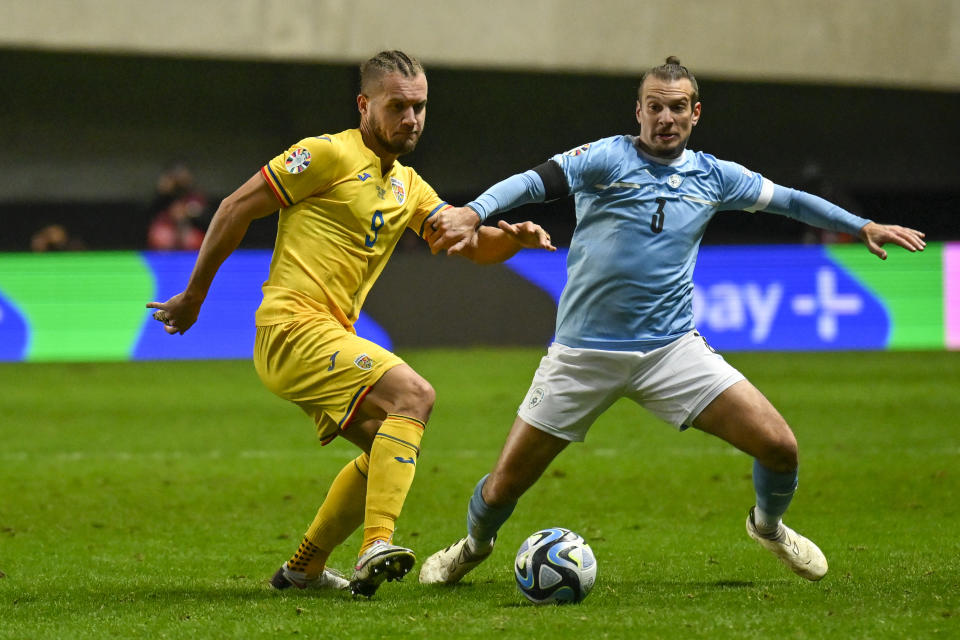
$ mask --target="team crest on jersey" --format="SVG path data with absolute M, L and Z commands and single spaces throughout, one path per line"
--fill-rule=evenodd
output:
M 590 143 L 585 144 L 565 152 L 563 155 L 571 156 L 575 157 L 580 155 L 586 152 L 590 146 Z
M 288 173 L 295 174 L 301 173 L 308 168 L 311 161 L 311 153 L 305 148 L 297 146 L 291 150 L 285 161 L 285 168 Z
M 354 360 L 354 364 L 359 368 L 363 370 L 370 370 L 374 363 L 373 359 L 369 355 L 365 354 L 361 354 Z
M 405 200 L 405 190 L 404 185 L 402 181 L 392 176 L 391 181 L 392 189 L 398 204 L 403 204 Z
M 677 174 L 669 175 L 667 182 L 670 187 L 675 189 L 679 187 L 683 181 L 683 177 Z
M 528 402 L 528 407 L 532 409 L 539 405 L 542 401 L 545 394 L 545 390 L 541 387 L 537 387 L 530 392 Z

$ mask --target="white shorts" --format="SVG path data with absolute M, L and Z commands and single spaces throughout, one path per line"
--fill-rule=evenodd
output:
M 697 331 L 691 331 L 668 345 L 648 352 L 626 352 L 575 348 L 553 343 L 539 365 L 530 388 L 518 411 L 519 417 L 536 428 L 568 441 L 583 441 L 592 423 L 620 397 L 630 398 L 660 418 L 681 430 L 689 427 L 695 418 L 721 393 L 745 377 L 711 348 Z

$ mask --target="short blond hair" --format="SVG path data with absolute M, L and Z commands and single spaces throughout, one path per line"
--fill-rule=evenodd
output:
M 360 93 L 366 95 L 374 83 L 378 82 L 386 75 L 390 73 L 398 73 L 405 77 L 414 77 L 425 73 L 423 66 L 418 60 L 399 50 L 382 51 L 360 65 Z

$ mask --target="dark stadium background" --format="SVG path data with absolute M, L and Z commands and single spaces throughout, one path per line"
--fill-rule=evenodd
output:
M 261 164 L 299 138 L 356 126 L 357 71 L 353 65 L 258 62 L 0 50 L 0 135 L 5 177 L 0 184 L 0 251 L 27 251 L 31 234 L 48 223 L 62 223 L 91 249 L 143 249 L 155 176 L 173 159 L 187 162 L 214 203 L 255 172 Z M 896 222 L 927 231 L 929 240 L 960 240 L 955 217 L 960 198 L 960 124 L 960 92 L 799 84 L 734 82 L 700 75 L 704 114 L 690 147 L 739 162 L 784 185 L 817 190 L 804 178 L 814 162 L 858 213 L 879 221 Z M 555 153 L 602 136 L 634 132 L 635 76 L 487 71 L 437 67 L 427 61 L 431 92 L 426 133 L 416 152 L 406 158 L 447 200 L 460 205 L 497 180 L 538 163 Z M 802 242 L 803 226 L 779 216 L 731 213 L 718 216 L 709 229 L 705 243 Z M 560 244 L 566 244 L 572 231 L 572 199 L 512 213 L 511 219 L 532 218 L 546 225 Z M 275 218 L 254 223 L 243 247 L 272 247 Z M 401 246 L 414 251 L 416 241 Z

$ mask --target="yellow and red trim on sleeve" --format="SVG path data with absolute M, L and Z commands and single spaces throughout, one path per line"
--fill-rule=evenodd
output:
M 277 178 L 269 164 L 262 166 L 260 172 L 261 174 L 283 207 L 291 206 L 293 203 L 292 199 Z

